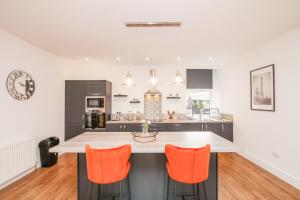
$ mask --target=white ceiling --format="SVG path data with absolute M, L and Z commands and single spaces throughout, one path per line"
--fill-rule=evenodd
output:
M 145 64 L 145 57 L 155 54 L 157 60 L 160 64 L 175 63 L 178 56 L 182 58 L 183 63 L 195 65 L 208 61 L 208 57 L 214 57 L 215 60 L 220 61 L 230 55 L 243 52 L 271 39 L 300 25 L 300 0 L 147 0 L 23 0 L 0 0 L 0 28 L 12 33 L 61 57 L 68 58 L 81 58 L 100 59 L 114 62 L 118 55 L 123 63 L 128 63 L 128 48 L 132 49 L 133 64 Z M 124 23 L 130 21 L 182 21 L 182 28 L 148 28 L 130 29 L 125 27 Z

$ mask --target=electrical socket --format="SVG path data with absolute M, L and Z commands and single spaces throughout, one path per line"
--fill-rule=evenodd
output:
M 278 153 L 277 152 L 273 152 L 272 155 L 274 158 L 279 159 L 280 159 L 280 157 Z

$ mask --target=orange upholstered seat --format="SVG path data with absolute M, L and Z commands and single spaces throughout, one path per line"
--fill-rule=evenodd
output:
M 171 178 L 176 181 L 183 183 L 190 184 L 194 184 L 202 182 L 208 179 L 209 172 L 210 150 L 210 145 L 206 145 L 205 147 L 199 148 L 184 148 L 178 147 L 171 145 L 165 145 L 165 152 L 167 159 L 167 165 L 166 163 L 168 173 Z
M 125 145 L 120 147 L 109 149 L 94 149 L 89 146 L 91 145 L 86 145 L 86 152 L 87 172 L 89 181 L 98 184 L 108 184 L 115 183 L 121 181 L 127 177 L 130 169 L 131 164 L 130 164 L 129 160 L 131 153 L 131 145 Z

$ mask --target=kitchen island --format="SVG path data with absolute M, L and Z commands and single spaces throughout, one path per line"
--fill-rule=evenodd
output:
M 91 185 L 87 179 L 85 155 L 85 145 L 88 144 L 95 148 L 110 148 L 126 144 L 131 144 L 132 148 L 132 153 L 131 160 L 132 166 L 130 173 L 131 200 L 161 200 L 166 199 L 167 175 L 165 167 L 166 159 L 164 153 L 164 148 L 166 144 L 171 144 L 179 146 L 192 148 L 205 146 L 207 144 L 211 144 L 211 153 L 209 178 L 206 182 L 207 194 L 209 200 L 218 200 L 218 152 L 236 152 L 240 149 L 229 141 L 211 132 L 162 132 L 157 135 L 157 141 L 150 143 L 138 143 L 133 141 L 132 135 L 128 132 L 88 132 L 80 135 L 57 146 L 50 149 L 51 152 L 70 153 L 78 153 L 78 200 L 84 200 L 88 198 Z M 118 184 L 104 186 L 102 190 L 104 196 L 110 195 L 115 193 L 118 194 L 119 189 Z M 177 184 L 177 194 L 191 194 L 193 190 L 192 185 L 187 185 Z M 96 187 L 94 190 L 92 199 L 97 199 Z M 127 184 L 123 183 L 124 193 L 127 192 Z M 173 192 L 172 188 L 173 184 L 170 184 L 170 191 Z M 203 190 L 200 190 L 203 197 Z

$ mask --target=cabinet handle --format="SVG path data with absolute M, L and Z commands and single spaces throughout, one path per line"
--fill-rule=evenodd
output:
M 124 125 L 120 125 L 120 131 L 123 131 L 123 128 L 122 130 L 123 126 Z
M 203 124 L 201 126 L 202 128 L 202 132 L 203 130 Z
M 85 119 L 85 114 L 83 114 L 82 117 L 82 119 Z
M 223 137 L 224 129 L 224 124 L 221 124 L 221 134 Z
M 207 124 L 205 124 L 206 132 L 208 129 L 208 128 Z
M 83 129 L 85 129 L 85 125 L 83 123 L 82 128 Z
M 124 126 L 124 130 L 123 130 L 125 133 L 126 125 L 124 125 Z

